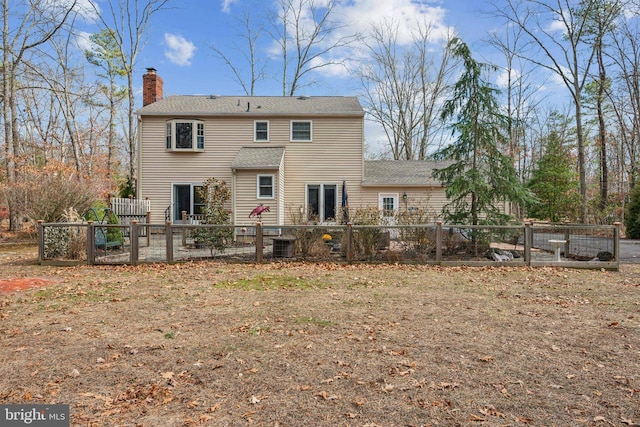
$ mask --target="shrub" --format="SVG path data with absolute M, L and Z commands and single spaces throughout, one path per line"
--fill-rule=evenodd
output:
M 625 221 L 626 233 L 626 237 L 632 239 L 640 239 L 640 184 L 636 183 L 632 190 L 629 202 L 626 208 Z
M 225 207 L 231 197 L 231 192 L 228 188 L 225 181 L 217 179 L 212 177 L 208 179 L 198 191 L 200 197 L 205 203 L 203 224 L 218 225 L 228 225 L 230 222 L 231 214 L 229 210 Z M 228 246 L 233 237 L 233 227 L 199 227 L 194 232 L 193 236 L 197 245 L 209 248 L 213 257 L 215 251 L 223 252 Z
M 86 235 L 84 226 L 73 226 L 50 226 L 45 228 L 44 233 L 44 239 L 45 257 L 50 258 L 56 258 L 60 257 L 65 259 L 80 260 L 85 259 L 86 255 Z M 64 211 L 64 222 L 72 224 L 80 224 L 82 220 L 75 209 L 71 208 Z
M 47 222 L 58 222 L 64 219 L 65 210 L 72 208 L 79 212 L 85 212 L 97 200 L 103 186 L 84 177 L 80 177 L 74 169 L 61 163 L 52 162 L 40 168 L 30 165 L 21 167 L 18 171 L 19 179 L 15 184 L 3 188 L 5 196 L 9 205 L 23 216 L 34 222 L 40 220 Z

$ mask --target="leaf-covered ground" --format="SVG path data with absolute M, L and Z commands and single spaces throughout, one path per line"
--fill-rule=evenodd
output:
M 34 265 L 34 252 L 15 250 L 0 256 L 0 279 L 23 277 L 52 281 L 45 287 L 0 293 L 0 403 L 70 403 L 73 426 L 626 426 L 640 426 L 640 266 L 622 266 L 620 272 L 514 268 L 444 268 L 413 266 L 354 266 L 293 264 L 233 265 L 206 263 L 128 267 L 45 267 Z

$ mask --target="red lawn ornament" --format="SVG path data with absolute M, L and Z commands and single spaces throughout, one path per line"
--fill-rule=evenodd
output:
M 260 205 L 253 209 L 249 215 L 249 218 L 258 217 L 256 218 L 261 219 L 261 216 L 263 212 L 270 212 L 270 208 L 269 206 L 265 206 L 261 203 Z

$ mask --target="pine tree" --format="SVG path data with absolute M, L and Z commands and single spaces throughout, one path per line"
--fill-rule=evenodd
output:
M 630 199 L 626 209 L 625 216 L 626 237 L 632 239 L 640 239 L 640 184 L 637 183 L 633 188 Z
M 527 185 L 530 190 L 537 196 L 537 201 L 528 205 L 528 215 L 541 220 L 548 220 L 554 222 L 577 217 L 579 206 L 578 181 L 573 167 L 572 160 L 567 151 L 563 146 L 560 138 L 557 132 L 553 131 L 549 135 L 545 152 L 538 162 Z
M 444 120 L 455 119 L 452 128 L 453 142 L 436 153 L 434 157 L 438 160 L 449 162 L 448 166 L 434 171 L 434 176 L 446 186 L 446 194 L 450 201 L 444 208 L 444 221 L 460 224 L 505 224 L 511 217 L 503 212 L 507 201 L 524 204 L 532 199 L 532 194 L 520 184 L 512 160 L 501 153 L 499 147 L 505 146 L 509 118 L 501 114 L 497 98 L 498 91 L 483 79 L 483 71 L 488 66 L 474 60 L 467 45 L 459 39 L 453 39 L 449 45 L 454 56 L 462 60 L 464 67 L 463 73 L 453 89 L 453 97 L 445 102 L 442 115 Z

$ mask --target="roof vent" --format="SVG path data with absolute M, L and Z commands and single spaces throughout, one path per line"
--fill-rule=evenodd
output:
M 220 95 L 214 94 L 211 95 L 210 94 L 208 98 L 211 99 L 216 99 L 220 98 Z
M 310 96 L 306 95 L 301 95 L 297 98 L 300 100 L 306 100 L 310 98 Z

